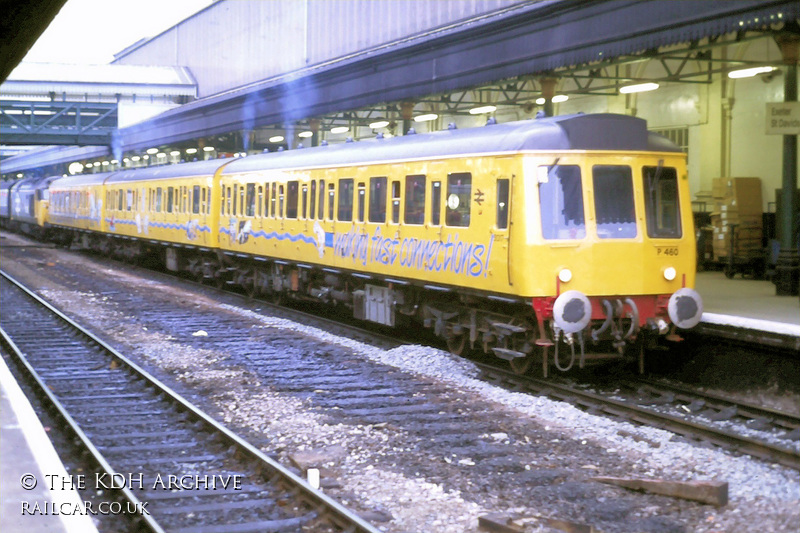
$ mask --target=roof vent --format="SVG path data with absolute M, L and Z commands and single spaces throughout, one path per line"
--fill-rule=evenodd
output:
M 497 124 L 496 118 L 495 117 L 491 117 L 487 119 L 486 126 L 495 125 Z
M 537 112 L 535 118 L 537 119 L 544 118 L 547 116 L 544 110 L 541 110 Z
M 300 149 L 304 148 L 304 145 L 301 143 L 299 143 L 296 148 L 296 149 Z
M 328 146 L 328 144 L 329 144 L 327 140 L 323 140 L 320 144 L 320 146 Z
M 407 132 L 406 135 L 416 135 L 417 133 L 415 129 L 414 128 L 410 128 Z
M 277 150 L 278 152 L 282 152 L 286 149 L 282 146 L 279 146 Z
M 456 123 L 452 122 L 448 124 L 448 130 L 456 130 L 457 128 L 457 127 Z
M 348 143 L 352 143 L 354 142 L 353 137 L 347 137 L 345 142 Z
M 384 139 L 385 137 L 383 132 L 381 132 L 376 135 L 376 139 Z
M 269 153 L 270 149 L 269 151 L 269 148 L 264 148 L 266 149 L 263 149 L 262 153 Z

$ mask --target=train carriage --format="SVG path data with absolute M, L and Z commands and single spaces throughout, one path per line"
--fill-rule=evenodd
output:
M 101 233 L 105 231 L 103 215 L 105 197 L 103 183 L 112 173 L 100 173 L 102 174 L 79 175 L 58 179 L 51 184 L 50 191 L 50 203 L 48 219 L 49 224 L 62 230 L 73 230 L 72 236 L 81 234 L 88 237 L 96 232 Z
M 216 173 L 227 162 L 218 160 L 191 163 L 122 171 L 111 174 L 104 182 L 106 205 L 105 214 L 106 232 L 116 237 L 115 246 L 123 256 L 136 256 L 143 245 L 167 244 L 166 257 L 174 271 L 182 268 L 179 264 L 181 257 L 176 251 L 181 246 L 207 254 L 218 247 L 217 229 L 219 217 L 219 190 Z
M 44 236 L 48 228 L 49 186 L 57 177 L 36 177 L 21 180 L 8 187 L 8 208 L 9 224 L 12 229 L 38 237 Z
M 232 281 L 247 286 L 252 292 L 334 300 L 352 307 L 356 316 L 395 326 L 396 312 L 416 318 L 447 339 L 452 351 L 461 352 L 478 347 L 512 361 L 512 366 L 523 369 L 536 359 L 553 347 L 558 367 L 558 349 L 579 350 L 582 359 L 611 356 L 653 333 L 665 333 L 670 320 L 688 328 L 698 321 L 703 304 L 691 288 L 694 283 L 694 245 L 685 157 L 672 143 L 647 131 L 644 120 L 617 115 L 580 115 L 413 136 L 257 156 L 232 162 L 221 173 L 220 248 L 231 258 Z M 604 353 L 591 353 L 586 344 L 601 344 L 607 338 Z

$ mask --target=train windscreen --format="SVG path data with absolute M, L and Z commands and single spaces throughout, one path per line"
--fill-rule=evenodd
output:
M 658 166 L 644 166 L 643 174 L 645 197 L 645 206 L 647 226 L 647 233 L 650 238 L 680 238 L 682 234 L 679 205 L 677 173 L 675 168 Z
M 580 167 L 576 165 L 553 165 L 540 167 L 539 192 L 542 231 L 544 239 L 583 239 L 586 235 L 582 183 Z
M 613 239 L 636 238 L 637 234 L 637 228 L 635 214 L 634 194 L 631 167 L 622 165 L 594 165 L 593 170 L 593 182 L 598 238 Z

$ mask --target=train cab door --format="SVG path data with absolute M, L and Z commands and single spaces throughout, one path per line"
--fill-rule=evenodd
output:
M 492 182 L 494 189 L 494 223 L 491 230 L 493 245 L 497 251 L 497 257 L 506 263 L 503 274 L 509 287 L 514 285 L 511 266 L 514 259 L 513 254 L 513 247 L 511 243 L 511 222 L 512 208 L 511 201 L 513 188 L 516 176 L 512 173 L 494 172 Z

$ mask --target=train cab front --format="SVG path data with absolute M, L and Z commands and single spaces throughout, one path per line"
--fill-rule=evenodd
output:
M 540 172 L 537 181 L 542 238 L 538 249 L 545 291 L 554 295 L 531 299 L 541 335 L 536 343 L 552 351 L 555 365 L 560 371 L 592 361 L 623 357 L 642 352 L 663 340 L 679 340 L 679 329 L 690 329 L 699 323 L 703 310 L 702 298 L 694 289 L 696 252 L 687 177 L 680 157 L 649 154 L 623 158 L 616 154 L 602 154 L 570 165 L 566 158 Z

